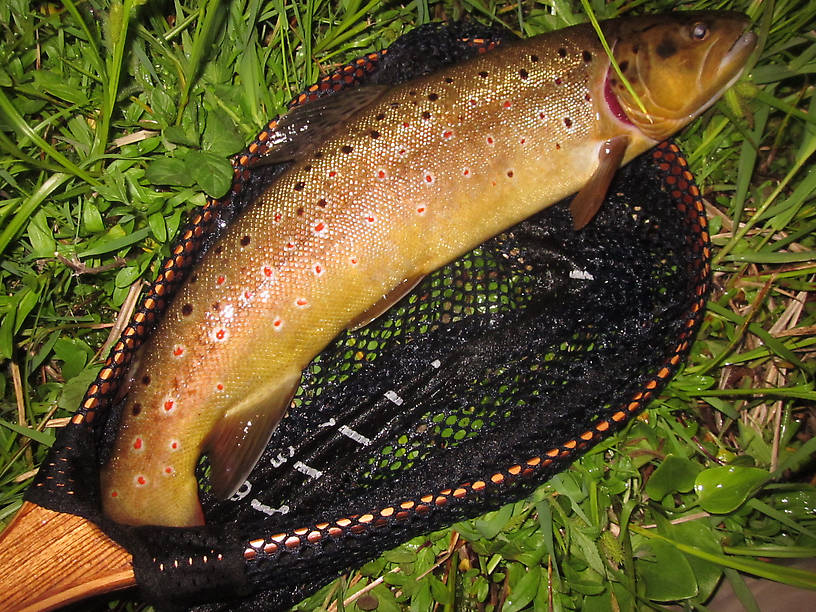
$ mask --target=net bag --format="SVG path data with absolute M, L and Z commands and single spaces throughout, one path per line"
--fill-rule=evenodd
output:
M 108 415 L 115 414 L 117 387 L 132 357 L 180 283 L 223 226 L 286 168 L 280 165 L 249 168 L 276 128 L 274 120 L 236 161 L 232 193 L 195 213 L 69 425 L 61 432 L 26 498 L 36 504 L 91 519 L 131 553 L 142 599 L 169 608 L 252 610 L 288 608 L 343 572 L 360 565 L 408 539 L 521 498 L 573 461 L 580 453 L 618 429 L 655 397 L 681 364 L 701 318 L 709 281 L 709 238 L 700 194 L 676 145 L 666 142 L 619 171 L 599 215 L 585 229 L 575 233 L 566 203 L 560 203 L 500 235 L 426 278 L 409 296 L 366 328 L 342 334 L 308 366 L 293 404 L 244 486 L 228 501 L 215 500 L 206 489 L 206 460 L 201 467 L 201 498 L 208 525 L 200 528 L 125 527 L 108 521 L 100 512 L 98 468 L 109 440 Z M 431 25 L 416 29 L 387 48 L 342 67 L 296 98 L 294 105 L 362 82 L 395 83 L 491 49 L 506 35 L 471 24 Z

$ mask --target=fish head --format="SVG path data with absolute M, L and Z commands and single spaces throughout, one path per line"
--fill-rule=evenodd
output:
M 606 76 L 605 97 L 613 114 L 621 121 L 631 123 L 648 137 L 657 141 L 663 140 L 679 130 L 713 104 L 739 77 L 756 44 L 757 36 L 748 30 L 750 20 L 740 13 L 711 11 L 679 13 L 605 22 L 604 32 L 619 66 L 645 108 L 646 113 L 618 77 L 611 66 Z

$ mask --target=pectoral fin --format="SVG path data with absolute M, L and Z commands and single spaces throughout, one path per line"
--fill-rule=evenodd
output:
M 279 421 L 283 418 L 298 387 L 302 373 L 298 371 L 278 381 L 269 389 L 262 388 L 228 411 L 212 431 L 205 445 L 207 450 L 212 470 L 210 479 L 213 493 L 218 499 L 225 499 L 233 495 L 243 483 L 263 451 Z
M 424 279 L 426 275 L 419 275 L 402 280 L 403 281 L 373 305 L 350 322 L 347 327 L 350 332 L 364 327 L 384 313 L 411 291 Z
M 599 154 L 599 165 L 595 172 L 589 180 L 573 199 L 570 205 L 575 230 L 579 230 L 589 223 L 601 207 L 614 174 L 620 166 L 629 142 L 629 136 L 616 136 L 604 142 L 601 147 Z

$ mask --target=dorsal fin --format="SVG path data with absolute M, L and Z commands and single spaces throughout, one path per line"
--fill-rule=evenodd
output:
M 249 167 L 290 162 L 301 159 L 319 143 L 324 141 L 354 115 L 372 104 L 384 94 L 389 88 L 383 85 L 362 86 L 335 94 L 323 96 L 295 107 L 277 121 L 275 128 L 266 141 L 267 150 L 258 157 L 247 163 Z

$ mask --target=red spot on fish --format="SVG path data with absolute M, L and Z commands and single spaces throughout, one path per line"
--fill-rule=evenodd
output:
M 138 487 L 144 486 L 147 484 L 147 480 L 145 476 L 141 475 L 139 475 L 134 478 L 136 486 L 140 486 Z
M 173 356 L 176 357 L 180 357 L 183 355 L 184 351 L 184 347 L 180 345 L 176 345 L 173 349 Z
M 406 153 L 407 152 L 406 149 L 400 149 L 398 152 L 399 155 L 404 156 Z
M 180 445 L 180 443 L 178 440 L 172 439 L 169 443 L 170 450 L 174 451 L 179 449 Z
M 477 100 L 473 98 L 472 97 L 469 101 L 472 107 L 477 105 Z
M 385 170 L 383 169 L 379 169 L 377 172 L 377 178 L 381 179 L 385 179 L 387 176 L 387 174 Z
M 416 208 L 416 210 L 419 215 L 424 215 L 425 211 L 426 213 L 426 208 L 425 206 L 421 206 Z
M 295 304 L 297 307 L 304 308 L 308 305 L 308 301 L 304 298 L 300 297 L 302 298 L 298 298 L 295 300 Z
M 176 474 L 175 473 L 175 469 L 171 466 L 166 466 L 164 469 L 164 474 L 168 476 Z
M 472 174 L 470 168 L 464 168 L 463 171 L 463 176 L 467 178 L 470 178 Z
M 175 408 L 175 401 L 172 399 L 166 399 L 164 402 L 163 406 L 165 413 L 169 413 L 173 411 Z
M 508 100 L 507 100 L 503 102 L 503 107 L 506 108 L 511 108 L 512 104 L 512 102 Z
M 433 184 L 435 181 L 435 176 L 432 172 L 428 171 L 424 174 L 424 182 L 427 184 Z
M 542 119 L 546 119 L 546 114 L 544 111 L 540 111 L 539 114 L 539 118 Z
M 248 290 L 245 290 L 243 294 L 244 299 L 248 301 L 249 300 L 253 297 L 254 293 Z
M 133 444 L 133 448 L 136 450 L 141 450 L 143 447 L 143 442 L 141 438 L 137 437 L 134 441 Z
M 284 251 L 290 251 L 294 250 L 296 245 L 291 241 L 288 241 L 284 246 Z
M 222 285 L 225 282 L 226 278 L 224 275 L 219 275 L 216 280 L 216 284 L 218 285 Z
M 273 323 L 273 327 L 276 331 L 280 331 L 283 325 L 283 320 L 279 317 L 274 319 Z
M 494 138 L 490 135 L 489 134 L 486 138 L 486 142 L 488 145 L 492 146 L 496 143 L 495 142 Z
M 374 214 L 370 213 L 364 213 L 363 217 L 366 222 L 372 224 L 376 221 L 376 218 Z
M 110 492 L 110 497 L 115 498 L 119 497 L 118 496 L 118 491 L 114 490 Z
M 282 217 L 283 216 L 279 213 L 275 213 L 273 216 L 273 219 L 275 223 L 279 223 L 281 221 Z
M 263 275 L 268 278 L 271 278 L 274 274 L 274 270 L 272 267 L 268 266 L 264 266 L 262 269 Z
M 213 333 L 213 338 L 218 341 L 225 341 L 228 337 L 228 331 L 223 328 L 219 328 Z
M 316 236 L 322 237 L 327 234 L 327 226 L 325 222 L 321 220 L 318 220 L 313 227 L 313 231 Z
M 315 263 L 313 266 L 313 271 L 316 276 L 322 276 L 325 270 L 324 269 L 321 263 Z
M 410 123 L 406 121 L 407 122 L 403 122 L 402 126 L 406 128 L 410 126 Z
M 453 136 L 453 131 L 451 130 L 447 130 L 443 132 L 442 136 L 446 139 L 451 139 Z
M 337 172 L 333 170 L 330 170 L 328 174 L 329 178 L 333 178 L 337 176 Z
M 359 260 L 355 257 L 350 257 L 349 259 L 349 263 L 354 266 L 356 266 L 359 262 Z
M 526 142 L 526 138 L 521 138 L 519 142 L 520 142 L 520 144 L 524 145 Z

